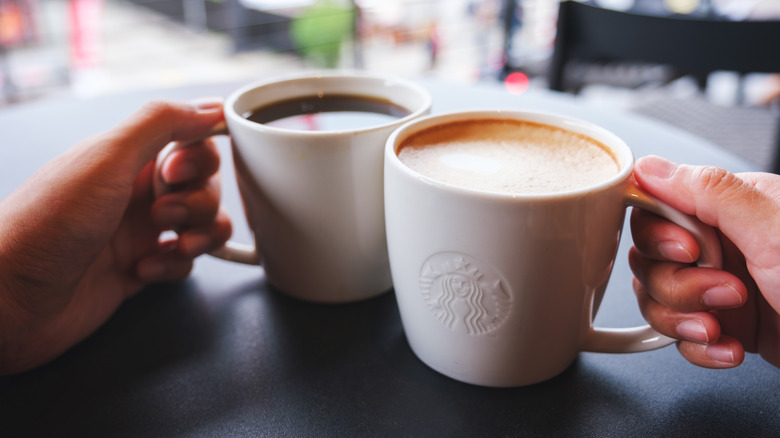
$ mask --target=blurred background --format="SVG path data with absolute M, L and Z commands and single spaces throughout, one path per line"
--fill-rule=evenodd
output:
M 546 76 L 555 42 L 558 0 L 0 0 L 0 107 L 60 96 L 86 98 L 141 89 L 174 87 L 211 82 L 242 82 L 305 69 L 324 68 L 356 68 L 413 78 L 428 77 L 463 83 L 487 82 L 506 87 L 509 92 L 521 94 L 532 88 L 547 88 Z M 653 114 L 636 104 L 649 94 L 666 93 L 678 99 L 702 99 L 723 107 L 771 108 L 780 87 L 776 74 L 757 74 L 743 77 L 727 72 L 713 73 L 702 92 L 690 78 L 670 76 L 661 65 L 612 65 L 580 73 L 591 78 L 588 86 L 577 90 L 578 96 L 598 103 Z M 780 19 L 780 0 L 588 0 L 592 4 L 613 9 L 659 15 L 744 20 Z M 761 126 L 767 139 L 774 138 L 778 126 L 770 110 L 747 116 Z M 780 41 L 766 41 L 779 49 Z M 715 139 L 725 144 L 722 133 Z
M 530 64 L 548 58 L 554 31 L 557 0 L 522 0 L 522 5 L 498 0 L 69 0 L 0 0 L 0 42 L 2 49 L 2 104 L 8 104 L 64 92 L 85 96 L 152 87 L 171 87 L 207 81 L 237 81 L 308 68 L 359 68 L 412 77 L 429 75 L 467 82 L 497 78 L 504 58 L 506 19 L 511 20 L 513 36 L 523 40 L 521 57 Z

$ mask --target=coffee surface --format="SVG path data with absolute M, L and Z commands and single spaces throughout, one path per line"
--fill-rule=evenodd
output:
M 595 185 L 616 175 L 619 170 L 618 162 L 604 145 L 586 136 L 556 127 L 524 121 L 491 119 L 454 122 L 433 127 L 415 134 L 404 140 L 398 151 L 398 157 L 408 167 L 424 175 L 446 183 L 473 189 L 510 194 L 538 194 L 564 192 Z
M 244 114 L 245 119 L 270 126 L 295 130 L 328 131 L 353 130 L 377 126 L 387 123 L 410 114 L 409 110 L 387 100 L 368 96 L 324 93 L 317 95 L 288 99 L 257 108 Z

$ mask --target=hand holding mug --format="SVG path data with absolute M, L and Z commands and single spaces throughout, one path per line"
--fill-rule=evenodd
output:
M 32 368 L 54 358 L 86 337 L 106 321 L 123 302 L 153 282 L 181 279 L 189 273 L 195 257 L 221 245 L 230 236 L 230 221 L 219 211 L 219 192 L 216 179 L 219 158 L 210 141 L 201 141 L 164 162 L 161 173 L 166 180 L 178 185 L 179 190 L 157 200 L 152 193 L 155 155 L 170 141 L 187 141 L 204 133 L 222 118 L 221 102 L 182 103 L 153 102 L 147 104 L 116 128 L 82 142 L 45 165 L 0 204 L 0 368 L 0 373 L 12 373 Z M 178 239 L 160 242 L 160 233 L 170 226 L 181 230 Z
M 770 363 L 780 367 L 780 255 L 777 230 L 780 226 L 780 176 L 764 173 L 733 174 L 714 167 L 679 165 L 658 157 L 649 157 L 638 160 L 635 169 L 636 179 L 642 189 L 680 210 L 695 215 L 703 222 L 717 228 L 724 252 L 723 270 L 704 269 L 690 265 L 700 251 L 698 244 L 686 231 L 656 216 L 640 211 L 634 212 L 632 223 L 635 245 L 630 254 L 631 266 L 636 276 L 635 289 L 645 318 L 660 332 L 680 340 L 677 347 L 685 358 L 697 365 L 713 368 L 727 368 L 739 365 L 744 358 L 745 351 L 758 353 Z
M 47 164 L 2 202 L 0 213 L 0 357 L 0 374 L 22 371 L 49 361 L 91 334 L 128 298 L 150 283 L 180 279 L 189 274 L 194 257 L 208 251 L 230 256 L 245 254 L 244 262 L 257 259 L 225 244 L 231 232 L 230 219 L 219 209 L 218 155 L 209 137 L 224 120 L 222 102 L 180 103 L 152 101 L 115 129 L 87 140 Z M 266 233 L 256 238 L 271 283 L 296 296 L 316 301 L 347 301 L 368 298 L 391 288 L 384 233 L 381 175 L 383 145 L 393 127 L 430 110 L 430 96 L 418 86 L 384 77 L 327 72 L 248 86 L 232 95 L 227 106 L 249 223 Z M 326 92 L 357 93 L 399 103 L 410 115 L 356 129 L 341 127 L 322 133 L 303 132 L 283 127 L 269 127 L 243 118 L 247 110 L 306 95 L 310 97 Z M 162 231 L 176 229 L 178 237 L 160 242 Z M 256 174 L 255 157 L 267 167 Z M 177 142 L 155 160 L 159 152 L 171 142 Z M 311 248 L 316 257 L 300 257 Z M 258 208 L 258 203 L 268 207 L 268 214 Z

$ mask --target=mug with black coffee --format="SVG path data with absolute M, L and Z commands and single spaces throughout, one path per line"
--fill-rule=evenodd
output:
M 407 123 L 390 135 L 385 150 L 385 208 L 389 256 L 395 292 L 406 336 L 414 353 L 430 367 L 457 380 L 487 386 L 517 386 L 535 383 L 555 376 L 571 364 L 580 351 L 623 353 L 659 348 L 674 341 L 645 326 L 617 329 L 595 327 L 593 323 L 615 260 L 626 207 L 630 205 L 653 211 L 689 229 L 702 245 L 701 266 L 720 266 L 720 245 L 712 229 L 646 195 L 630 182 L 634 159 L 628 146 L 617 136 L 593 124 L 557 115 L 506 110 L 462 112 L 424 117 Z
M 270 285 L 296 298 L 317 302 L 348 302 L 368 298 L 390 290 L 392 286 L 389 270 L 385 233 L 382 176 L 384 144 L 390 133 L 402 124 L 429 112 L 432 98 L 421 86 L 400 79 L 361 73 L 330 71 L 303 74 L 251 84 L 232 93 L 224 104 L 225 117 L 231 139 L 237 181 L 248 223 L 254 234 L 254 248 L 244 249 L 232 242 L 211 254 L 231 260 L 261 264 Z

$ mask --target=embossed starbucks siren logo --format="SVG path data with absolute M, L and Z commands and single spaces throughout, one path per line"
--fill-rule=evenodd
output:
M 454 331 L 464 330 L 471 335 L 479 335 L 488 333 L 496 329 L 507 317 L 512 306 L 512 299 L 506 288 L 505 283 L 495 269 L 468 255 L 452 252 L 441 252 L 433 255 L 426 260 L 421 268 L 420 281 L 422 294 L 429 308 L 440 322 Z

